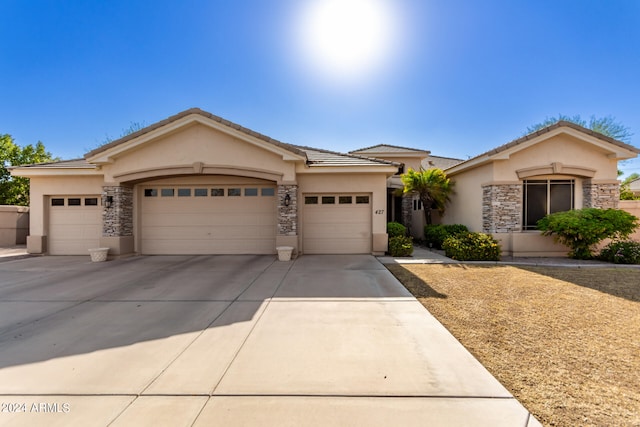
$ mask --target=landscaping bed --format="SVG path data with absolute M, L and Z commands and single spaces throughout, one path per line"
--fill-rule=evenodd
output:
M 613 425 L 640 426 L 640 269 L 532 267 L 464 265 L 405 264 L 386 266 L 425 307 L 530 411 L 546 426 L 606 426 Z

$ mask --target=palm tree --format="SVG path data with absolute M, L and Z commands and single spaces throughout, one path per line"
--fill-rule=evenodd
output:
M 443 170 L 436 168 L 417 171 L 410 169 L 400 177 L 405 187 L 401 190 L 403 194 L 417 194 L 423 206 L 425 215 L 425 220 L 427 224 L 432 224 L 431 209 L 437 209 L 441 216 L 444 212 L 446 203 L 449 201 L 449 197 L 453 192 L 454 183 L 448 178 Z

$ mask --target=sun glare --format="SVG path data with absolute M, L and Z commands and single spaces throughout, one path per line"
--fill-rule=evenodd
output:
M 352 80 L 364 78 L 382 68 L 392 53 L 397 32 L 395 15 L 391 0 L 310 0 L 301 11 L 301 16 L 298 22 L 298 38 L 299 47 L 306 64 L 323 77 L 327 77 L 333 80 Z

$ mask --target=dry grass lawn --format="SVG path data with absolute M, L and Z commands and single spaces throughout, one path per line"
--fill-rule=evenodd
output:
M 546 426 L 640 426 L 640 269 L 578 268 L 448 265 L 388 265 L 389 269 L 466 348 Z

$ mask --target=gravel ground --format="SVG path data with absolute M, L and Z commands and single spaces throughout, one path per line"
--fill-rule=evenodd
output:
M 441 264 L 397 264 L 386 266 L 452 334 L 546 426 L 640 426 L 640 269 L 621 268 L 592 268 L 531 266 Z

